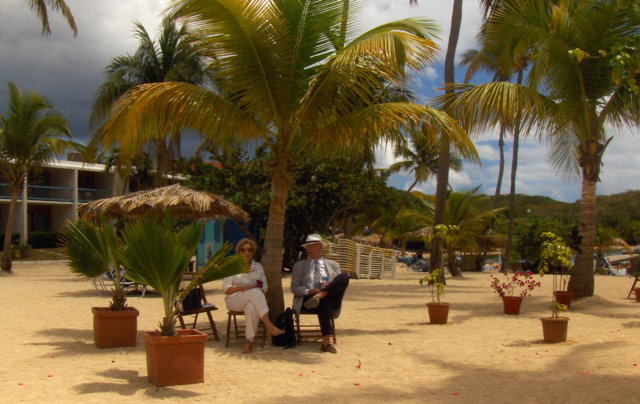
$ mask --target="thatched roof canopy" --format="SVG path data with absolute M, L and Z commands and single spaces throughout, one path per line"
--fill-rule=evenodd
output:
M 83 204 L 78 209 L 79 216 L 95 219 L 102 215 L 108 220 L 127 217 L 152 215 L 159 216 L 163 215 L 167 209 L 171 209 L 172 217 L 193 220 L 210 218 L 227 217 L 237 221 L 248 221 L 248 215 L 242 208 L 216 195 L 194 190 L 176 184 L 156 189 L 141 191 L 122 196 L 98 200 Z
M 411 238 L 423 238 L 432 234 L 433 232 L 433 228 L 432 226 L 428 226 L 421 229 L 403 234 L 404 237 Z

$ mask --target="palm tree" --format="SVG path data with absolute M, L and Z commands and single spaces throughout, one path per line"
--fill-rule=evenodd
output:
M 72 138 L 66 119 L 54 111 L 52 105 L 36 92 L 24 92 L 19 90 L 16 85 L 9 82 L 9 108 L 5 115 L 0 117 L 0 172 L 8 183 L 11 192 L 11 196 L 4 242 L 4 249 L 0 263 L 2 271 L 11 271 L 10 241 L 15 218 L 18 197 L 23 191 L 26 177 L 29 172 L 42 166 L 53 159 L 56 155 L 60 155 L 70 147 L 70 142 L 63 138 Z
M 48 19 L 48 12 L 47 7 L 51 8 L 55 11 L 59 11 L 67 20 L 68 24 L 74 33 L 74 36 L 77 36 L 77 29 L 74 18 L 69 8 L 66 4 L 64 0 L 26 0 L 31 10 L 35 11 L 37 15 L 40 19 L 43 27 L 42 32 L 43 35 L 48 35 L 51 33 Z
M 203 59 L 194 45 L 193 38 L 185 24 L 178 28 L 175 22 L 165 19 L 162 23 L 157 38 L 152 40 L 142 23 L 134 22 L 134 36 L 139 42 L 136 54 L 114 57 L 105 70 L 106 79 L 96 92 L 89 124 L 94 127 L 106 120 L 114 103 L 129 90 L 141 84 L 167 82 L 183 82 L 198 85 L 208 85 L 208 80 Z M 166 173 L 180 153 L 181 131 L 169 130 L 169 146 L 167 146 L 167 133 L 157 133 L 151 140 L 149 146 L 156 156 L 157 167 L 155 181 L 156 186 L 166 185 Z M 137 153 L 132 156 L 119 155 L 118 164 L 123 167 L 131 166 L 131 161 L 126 160 L 133 158 Z
M 452 275 L 459 275 L 454 252 L 458 249 L 471 252 L 479 253 L 491 232 L 492 225 L 500 212 L 504 211 L 504 208 L 494 209 L 478 212 L 476 204 L 487 196 L 477 194 L 479 187 L 468 191 L 460 192 L 451 192 L 447 202 L 445 220 L 445 225 L 454 227 L 450 234 L 452 241 L 446 245 L 447 255 L 449 259 L 448 267 Z M 411 193 L 424 204 L 429 204 L 434 198 L 417 191 Z M 421 233 L 430 233 L 434 227 L 423 229 Z M 431 261 L 430 268 L 435 269 Z
M 486 34 L 489 41 L 509 37 L 522 53 L 530 55 L 531 65 L 526 87 L 510 83 L 490 83 L 467 89 L 456 102 L 470 116 L 484 124 L 502 119 L 522 117 L 521 121 L 530 124 L 536 121 L 538 133 L 550 146 L 550 161 L 557 172 L 565 175 L 582 177 L 582 191 L 579 233 L 581 240 L 572 276 L 570 288 L 579 297 L 593 295 L 594 287 L 593 263 L 595 234 L 596 185 L 599 180 L 602 157 L 612 138 L 607 138 L 605 124 L 620 128 L 636 127 L 640 125 L 640 106 L 638 95 L 623 84 L 617 84 L 612 78 L 613 65 L 609 58 L 600 54 L 600 50 L 611 49 L 613 45 L 631 37 L 635 31 L 628 24 L 628 19 L 618 10 L 616 0 L 564 0 L 551 4 L 545 0 L 507 0 L 487 22 Z
M 439 159 L 439 170 L 437 176 L 435 208 L 434 219 L 434 226 L 444 223 L 446 208 L 446 203 L 448 192 L 450 161 L 451 145 L 448 139 L 444 138 L 440 142 Z M 454 0 L 453 5 L 450 32 L 447 49 L 445 55 L 444 78 L 445 85 L 455 83 L 455 69 L 454 62 L 462 19 L 462 14 L 463 0 Z M 436 238 L 432 244 L 430 257 L 433 269 L 440 267 L 441 257 L 441 241 Z M 454 91 L 452 87 L 446 86 L 445 94 L 453 94 Z
M 596 232 L 594 246 L 596 253 L 596 268 L 599 268 L 603 259 L 605 253 L 611 252 L 615 248 L 624 248 L 631 253 L 631 248 L 625 240 L 619 237 L 615 230 L 608 228 L 597 227 Z
M 403 137 L 403 130 L 411 131 L 425 124 L 430 132 L 447 135 L 463 157 L 477 157 L 474 146 L 462 128 L 444 113 L 415 103 L 386 101 L 387 86 L 402 86 L 411 72 L 423 68 L 434 60 L 437 48 L 433 41 L 436 30 L 431 20 L 413 18 L 385 24 L 358 36 L 352 35 L 353 24 L 356 20 L 357 1 L 329 0 L 302 2 L 215 0 L 173 0 L 168 8 L 171 15 L 187 23 L 196 24 L 202 37 L 198 47 L 211 62 L 210 68 L 216 72 L 216 89 L 208 89 L 185 83 L 172 82 L 141 85 L 130 91 L 115 104 L 112 116 L 93 136 L 107 147 L 119 141 L 121 151 L 135 148 L 149 137 L 150 133 L 166 133 L 170 130 L 190 130 L 218 143 L 233 141 L 264 143 L 271 149 L 272 158 L 269 163 L 271 198 L 263 259 L 270 286 L 269 294 L 273 317 L 284 310 L 281 274 L 286 200 L 292 183 L 292 174 L 302 152 L 322 154 L 328 151 L 368 146 Z
M 406 160 L 396 162 L 389 167 L 389 171 L 396 173 L 403 171 L 407 171 L 413 173 L 414 181 L 406 191 L 405 196 L 402 200 L 400 205 L 387 226 L 381 235 L 379 246 L 383 245 L 385 236 L 388 230 L 394 226 L 396 218 L 406 203 L 411 194 L 411 192 L 416 185 L 425 182 L 438 173 L 439 157 L 438 159 L 439 143 L 426 135 L 422 136 L 415 136 L 410 139 L 411 147 L 401 144 L 397 145 L 394 151 L 394 158 L 402 157 Z M 451 155 L 451 166 L 455 171 L 459 171 L 462 167 L 461 159 L 455 155 Z

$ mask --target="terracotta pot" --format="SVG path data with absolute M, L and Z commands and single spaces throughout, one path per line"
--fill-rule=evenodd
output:
M 143 332 L 143 338 L 146 344 L 146 350 L 147 366 L 149 381 L 157 387 L 199 383 L 204 383 L 204 347 L 209 335 L 197 330 L 188 329 L 184 330 L 177 330 L 177 336 L 171 337 L 160 336 L 160 332 Z
M 640 302 L 640 288 L 635 288 L 634 290 L 636 301 L 636 302 Z
M 520 310 L 521 305 L 524 297 L 513 297 L 503 296 L 502 299 L 503 299 L 504 313 L 508 315 L 518 315 Z
M 137 329 L 137 319 L 139 312 L 136 308 L 129 307 L 122 311 L 113 311 L 107 307 L 93 307 L 92 312 L 94 316 L 94 341 L 97 348 L 136 347 Z
M 574 296 L 574 292 L 568 291 L 554 291 L 554 293 L 555 301 L 561 304 L 566 305 L 568 309 L 569 308 L 573 297 Z
M 448 320 L 448 316 L 450 305 L 450 303 L 427 303 L 428 311 L 431 324 L 446 324 Z
M 542 323 L 544 342 L 557 343 L 566 341 L 567 337 L 567 333 L 568 325 L 569 318 L 565 317 L 554 318 L 550 317 L 540 318 Z

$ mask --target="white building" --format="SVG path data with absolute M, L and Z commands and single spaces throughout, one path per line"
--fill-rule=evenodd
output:
M 62 231 L 66 221 L 77 219 L 77 205 L 91 201 L 121 195 L 125 192 L 125 182 L 117 176 L 116 172 L 107 172 L 105 165 L 71 161 L 55 160 L 36 173 L 30 174 L 26 181 L 26 186 L 18 202 L 13 232 L 21 234 L 21 241 L 24 242 L 27 234 L 34 231 Z M 5 181 L 0 179 L 0 230 L 6 229 L 11 193 L 10 188 Z

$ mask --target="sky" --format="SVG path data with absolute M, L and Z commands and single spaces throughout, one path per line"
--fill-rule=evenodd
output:
M 103 70 L 113 57 L 135 52 L 137 43 L 132 37 L 133 21 L 140 21 L 150 33 L 156 32 L 166 0 L 65 0 L 75 18 L 79 33 L 75 38 L 63 18 L 55 12 L 50 15 L 52 35 L 42 37 L 40 19 L 28 8 L 26 0 L 1 0 L 0 5 L 0 115 L 5 113 L 7 101 L 7 82 L 12 81 L 22 90 L 33 90 L 45 95 L 70 122 L 74 140 L 85 143 L 90 135 L 88 124 L 90 108 L 95 90 L 104 81 Z M 447 42 L 453 1 L 420 0 L 418 6 L 411 7 L 408 0 L 369 0 L 362 11 L 362 31 L 387 22 L 409 17 L 425 17 L 436 21 L 441 29 L 441 53 L 436 63 L 415 77 L 411 85 L 419 94 L 423 103 L 436 95 L 444 80 L 443 68 L 444 50 Z M 533 139 L 524 139 L 520 144 L 516 188 L 517 193 L 548 196 L 559 201 L 572 202 L 580 198 L 581 186 L 579 178 L 567 179 L 558 177 L 547 162 L 548 156 L 546 147 Z M 609 131 L 614 137 L 604 156 L 598 194 L 606 195 L 640 188 L 640 176 L 636 174 L 640 163 L 640 145 L 638 133 L 621 133 Z M 499 131 L 493 130 L 486 133 L 474 134 L 474 141 L 482 162 L 482 166 L 465 163 L 462 172 L 450 172 L 450 183 L 454 190 L 465 190 L 480 186 L 480 191 L 489 195 L 494 195 L 497 178 L 499 157 L 497 142 Z M 462 26 L 457 54 L 475 46 L 475 35 L 482 19 L 477 0 L 465 0 Z M 508 137 L 505 148 L 505 172 L 502 189 L 503 195 L 509 192 L 512 143 Z M 387 168 L 394 161 L 391 146 L 377 150 L 377 168 Z M 409 174 L 394 174 L 390 180 L 390 185 L 405 190 L 414 181 Z M 426 193 L 435 193 L 435 178 L 415 188 Z M 464 69 L 457 69 L 456 81 L 463 82 Z M 478 81 L 491 79 L 480 76 Z

